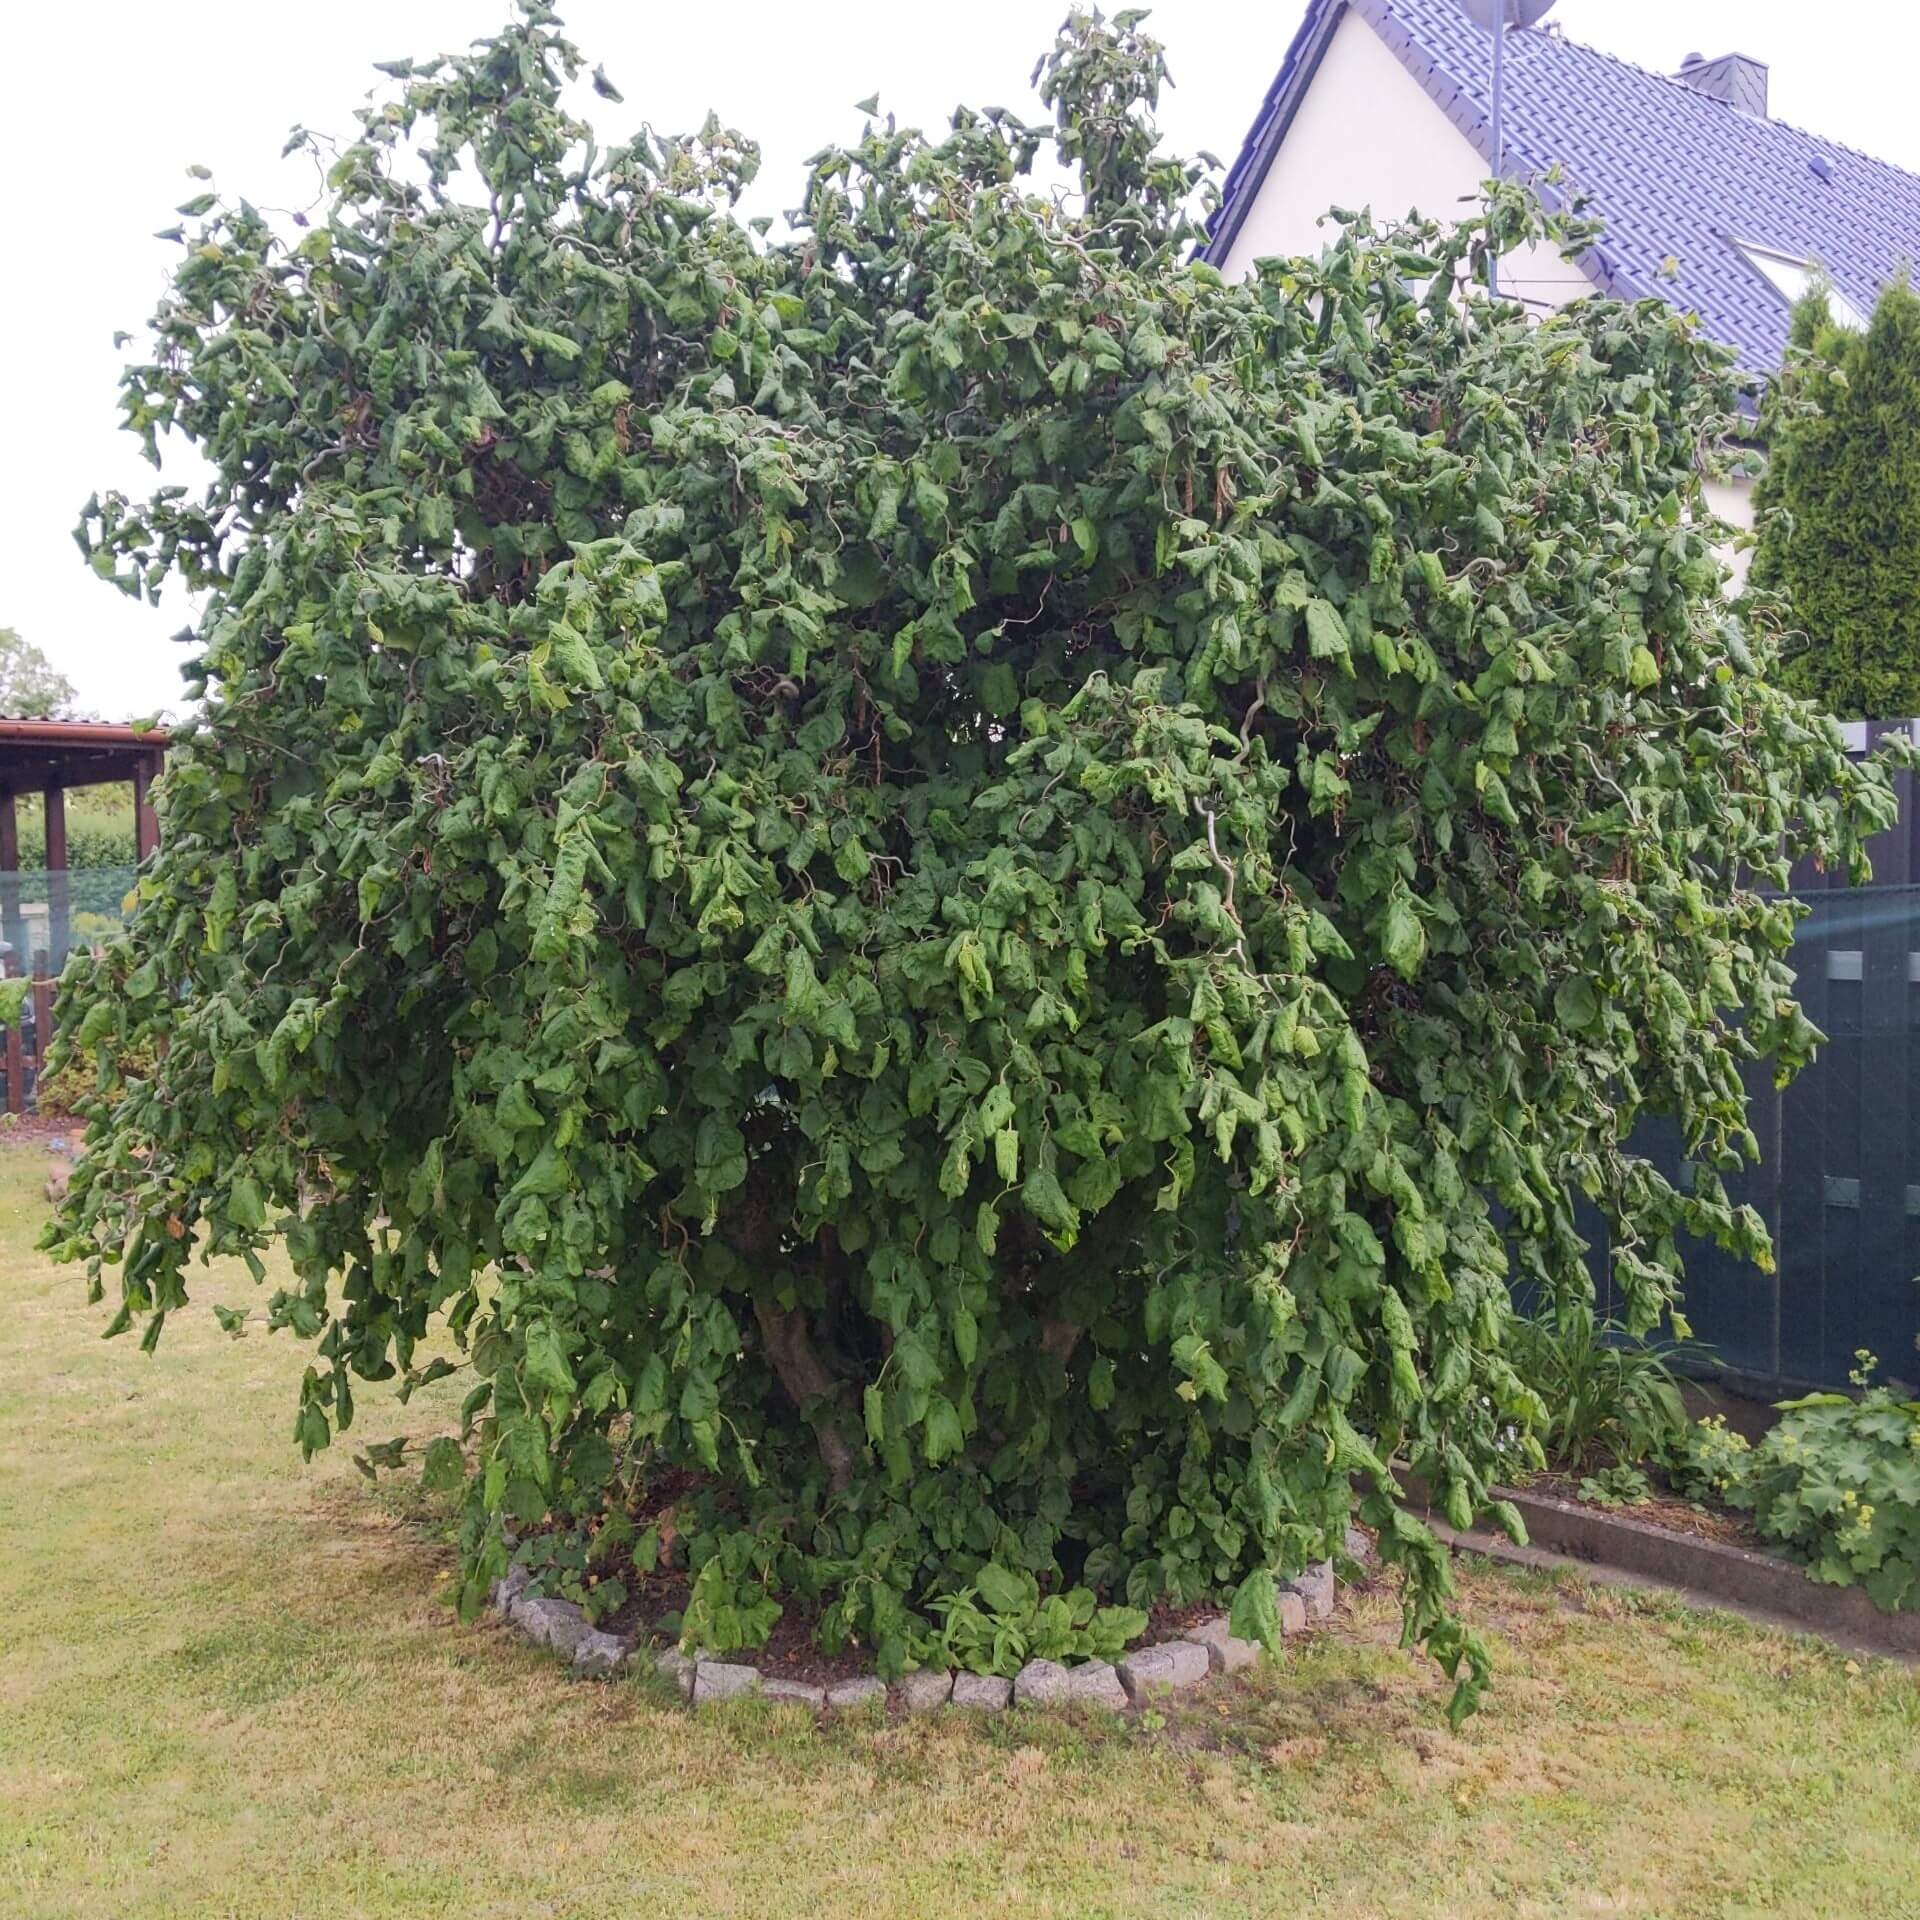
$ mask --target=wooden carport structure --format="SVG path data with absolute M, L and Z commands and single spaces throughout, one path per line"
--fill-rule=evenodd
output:
M 31 965 L 19 883 L 6 877 L 19 873 L 18 796 L 38 792 L 44 797 L 48 904 L 48 945 L 51 970 L 57 972 L 70 943 L 65 794 L 69 788 L 126 782 L 134 788 L 137 860 L 142 861 L 158 846 L 158 821 L 149 798 L 151 782 L 161 769 L 166 747 L 165 732 L 144 731 L 124 723 L 0 717 L 0 937 L 6 941 L 5 972 L 25 974 Z

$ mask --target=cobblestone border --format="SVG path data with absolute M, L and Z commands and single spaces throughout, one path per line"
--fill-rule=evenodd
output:
M 925 1670 L 909 1673 L 891 1689 L 875 1674 L 824 1685 L 766 1676 L 747 1660 L 642 1647 L 636 1636 L 598 1631 L 575 1602 L 535 1593 L 527 1570 L 516 1566 L 492 1588 L 492 1607 L 526 1639 L 557 1653 L 579 1674 L 604 1677 L 648 1662 L 694 1706 L 751 1695 L 800 1704 L 822 1713 L 896 1701 L 909 1714 L 946 1706 L 993 1713 L 1013 1706 L 1089 1705 L 1120 1711 L 1196 1687 L 1216 1676 L 1236 1674 L 1254 1664 L 1263 1653 L 1259 1643 L 1233 1637 L 1226 1612 L 1212 1613 L 1172 1639 L 1132 1649 L 1116 1662 L 1091 1660 L 1072 1667 L 1047 1659 L 1031 1660 L 1014 1678 Z M 1282 1633 L 1292 1636 L 1332 1615 L 1336 1583 L 1331 1561 L 1322 1561 L 1278 1585 Z M 1349 1557 L 1365 1564 L 1373 1554 L 1370 1540 L 1350 1528 L 1346 1543 Z

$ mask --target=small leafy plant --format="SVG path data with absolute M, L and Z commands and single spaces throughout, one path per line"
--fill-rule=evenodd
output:
M 683 1643 L 717 1652 L 764 1645 L 784 1610 L 771 1588 L 771 1554 L 757 1535 L 732 1531 L 716 1538 L 696 1570 L 680 1626 Z
M 1117 1606 L 1099 1607 L 1096 1595 L 1085 1586 L 1043 1596 L 1033 1575 L 990 1562 L 980 1569 L 973 1585 L 928 1603 L 940 1623 L 922 1651 L 923 1662 L 986 1674 L 1015 1672 L 1027 1659 L 1115 1659 L 1146 1627 L 1148 1616 L 1144 1610 Z
M 1550 1466 L 1574 1471 L 1602 1458 L 1618 1467 L 1632 1467 L 1675 1440 L 1689 1425 L 1671 1360 L 1681 1348 L 1649 1344 L 1631 1337 L 1623 1327 L 1598 1320 L 1590 1300 L 1574 1299 L 1540 1317 L 1518 1320 L 1511 1337 L 1515 1368 L 1548 1408 L 1548 1418 L 1535 1432 Z
M 1750 1446 L 1744 1436 L 1727 1426 L 1724 1414 L 1713 1414 L 1682 1428 L 1657 1452 L 1657 1465 L 1668 1483 L 1685 1501 L 1735 1506 L 1750 1463 Z
M 1607 1508 L 1643 1504 L 1651 1499 L 1653 1490 L 1647 1474 L 1640 1466 L 1621 1463 L 1582 1477 L 1576 1489 L 1580 1500 Z
M 1825 1392 L 1782 1404 L 1783 1418 L 1752 1450 L 1744 1473 L 1731 1493 L 1732 1503 L 1751 1509 L 1759 1532 L 1806 1565 L 1813 1578 L 1836 1584 L 1861 1584 L 1877 1605 L 1886 1611 L 1920 1606 L 1920 1401 L 1903 1400 L 1886 1386 L 1870 1386 L 1875 1357 L 1862 1350 L 1852 1377 L 1860 1397 Z

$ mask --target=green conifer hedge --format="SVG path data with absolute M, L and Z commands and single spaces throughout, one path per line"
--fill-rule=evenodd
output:
M 1785 596 L 1789 634 L 1780 670 L 1784 683 L 1842 718 L 1906 718 L 1920 715 L 1920 296 L 1903 283 L 1884 291 L 1864 335 L 1834 326 L 1824 296 L 1816 291 L 1795 311 L 1794 353 L 1765 412 L 1770 467 L 1756 497 L 1760 536 L 1752 576 L 1753 587 Z

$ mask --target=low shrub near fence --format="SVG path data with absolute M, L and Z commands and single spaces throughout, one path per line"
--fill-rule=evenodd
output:
M 1862 1394 L 1819 1393 L 1785 1404 L 1781 1421 L 1747 1455 L 1730 1493 L 1733 1504 L 1751 1509 L 1758 1531 L 1807 1566 L 1815 1578 L 1840 1585 L 1860 1584 L 1885 1611 L 1920 1605 L 1920 1401 L 1902 1399 L 1890 1387 L 1868 1385 L 1874 1357 L 1862 1352 L 1854 1378 Z

